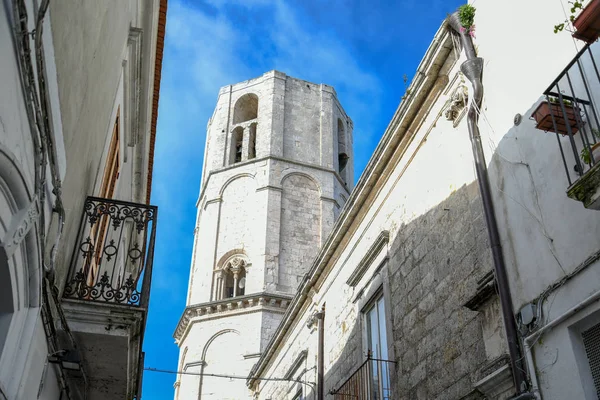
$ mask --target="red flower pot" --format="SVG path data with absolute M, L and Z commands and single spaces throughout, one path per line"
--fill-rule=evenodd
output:
M 531 116 L 536 120 L 536 128 L 545 131 L 555 132 L 554 124 L 556 123 L 557 134 L 568 135 L 567 125 L 570 126 L 572 134 L 574 134 L 578 131 L 577 118 L 576 113 L 579 113 L 579 109 L 571 105 L 563 104 L 567 115 L 563 115 L 561 105 L 557 103 L 550 103 L 544 100 L 536 109 Z M 554 116 L 554 122 L 553 121 L 552 116 Z
M 600 34 L 600 0 L 592 0 L 582 11 L 578 17 L 572 22 L 577 31 L 572 36 L 588 43 L 594 42 Z

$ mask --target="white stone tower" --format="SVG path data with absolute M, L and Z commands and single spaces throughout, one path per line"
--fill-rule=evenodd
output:
M 180 374 L 176 383 L 175 400 L 250 399 L 244 380 L 233 380 L 211 376 L 215 374 L 246 376 L 268 343 L 298 286 L 328 234 L 353 185 L 352 122 L 339 103 L 333 88 L 296 79 L 277 71 L 271 71 L 258 78 L 222 88 L 219 92 L 216 108 L 208 124 L 204 162 L 196 223 L 187 306 L 174 335 L 180 349 L 179 370 L 198 373 L 202 376 Z

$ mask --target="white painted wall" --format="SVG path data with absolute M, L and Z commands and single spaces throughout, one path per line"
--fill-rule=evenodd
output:
M 51 2 L 44 21 L 43 41 L 50 113 L 49 118 L 54 131 L 54 141 L 67 218 L 57 264 L 57 283 L 62 289 L 77 231 L 82 205 L 87 195 L 96 194 L 96 183 L 103 170 L 107 140 L 112 132 L 116 109 L 124 102 L 122 62 L 127 56 L 129 30 L 132 25 L 145 29 L 144 56 L 140 86 L 141 131 L 137 148 L 128 147 L 124 140 L 122 177 L 117 197 L 130 201 L 135 194 L 135 173 L 144 182 L 137 192 L 145 192 L 145 183 L 148 178 L 147 161 L 150 112 L 154 74 L 154 50 L 156 46 L 156 22 L 158 2 L 131 1 L 85 2 L 71 1 Z M 47 363 L 48 349 L 40 315 L 41 254 L 37 244 L 38 229 L 49 230 L 50 217 L 45 227 L 34 226 L 7 261 L 2 259 L 0 267 L 9 269 L 11 288 L 3 286 L 1 290 L 14 290 L 13 301 L 16 307 L 12 317 L 4 349 L 0 349 L 0 399 L 59 399 L 59 388 L 55 366 Z M 34 151 L 19 74 L 16 49 L 13 37 L 13 9 L 10 1 L 0 5 L 0 50 L 3 55 L 0 61 L 3 89 L 0 96 L 0 203 L 3 207 L 0 213 L 0 255 L 13 238 L 7 236 L 22 222 L 27 220 L 26 208 L 34 199 Z M 29 16 L 29 30 L 33 30 L 39 2 L 27 1 Z M 51 215 L 52 187 L 47 183 L 44 189 L 47 193 L 46 203 L 41 205 Z M 146 161 L 145 168 L 133 168 L 134 156 L 141 157 Z M 121 133 L 129 133 L 123 125 Z
M 535 122 L 529 119 L 544 91 L 583 47 L 583 43 L 572 38 L 568 32 L 553 34 L 553 26 L 565 19 L 563 9 L 571 7 L 560 2 L 522 1 L 495 2 L 479 0 L 473 3 L 477 8 L 476 20 L 479 55 L 485 59 L 484 76 L 485 95 L 481 127 L 484 144 L 491 140 L 497 148 L 493 157 L 488 158 L 497 216 L 500 226 L 505 257 L 508 267 L 515 310 L 538 297 L 544 289 L 563 278 L 599 249 L 597 238 L 600 233 L 600 213 L 582 208 L 582 204 L 566 196 L 568 184 L 555 134 L 534 129 Z M 568 328 L 591 312 L 591 306 L 543 336 L 534 347 L 535 362 L 540 375 L 541 392 L 544 399 L 595 398 L 583 393 L 582 380 L 586 372 L 580 368 L 573 347 L 581 339 Z M 600 264 L 595 262 L 571 281 L 551 294 L 544 304 L 542 325 L 549 322 L 597 290 L 600 277 Z M 575 161 L 569 149 L 565 147 L 571 176 Z M 588 78 L 597 85 L 597 79 L 586 60 Z M 519 126 L 513 126 L 513 116 L 519 112 L 524 118 Z M 574 85 L 581 87 L 576 76 L 572 76 Z M 564 147 L 568 142 L 568 138 L 560 138 Z M 594 54 L 598 55 L 598 45 L 593 45 Z

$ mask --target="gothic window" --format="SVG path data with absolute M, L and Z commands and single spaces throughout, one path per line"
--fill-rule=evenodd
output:
M 239 257 L 235 257 L 227 262 L 221 269 L 216 271 L 215 278 L 215 299 L 220 300 L 245 295 L 246 275 L 246 270 L 247 264 L 245 260 Z
M 236 163 L 242 161 L 243 135 L 243 127 L 236 127 L 233 131 L 232 135 L 231 146 L 231 160 L 230 164 Z
M 234 107 L 233 124 L 237 124 L 257 118 L 258 110 L 258 98 L 255 94 L 249 93 L 240 97 L 237 101 Z
M 347 152 L 346 145 L 346 138 L 345 133 L 344 124 L 342 120 L 338 118 L 337 123 L 338 148 L 338 171 L 346 185 L 346 179 L 345 168 L 349 159 Z
M 248 159 L 254 159 L 256 156 L 256 131 L 257 125 L 258 124 L 254 123 L 250 125 L 249 132 L 249 142 Z

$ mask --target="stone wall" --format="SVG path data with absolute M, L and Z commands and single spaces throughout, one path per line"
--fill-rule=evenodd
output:
M 392 290 L 392 317 L 394 342 L 397 364 L 395 393 L 397 399 L 459 399 L 469 394 L 478 378 L 478 370 L 487 360 L 482 333 L 481 315 L 462 306 L 474 293 L 479 279 L 493 267 L 488 242 L 488 236 L 477 186 L 475 182 L 456 191 L 436 207 L 409 224 L 401 226 L 390 249 L 389 273 Z
M 320 191 L 315 182 L 306 176 L 296 174 L 285 176 L 282 186 L 280 241 L 278 285 L 279 290 L 290 293 L 294 292 L 309 267 L 319 248 L 320 242 L 321 216 Z

